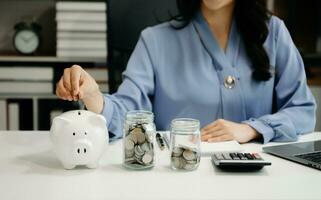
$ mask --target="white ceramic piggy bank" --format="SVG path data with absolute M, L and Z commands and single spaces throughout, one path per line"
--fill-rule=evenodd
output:
M 50 131 L 50 136 L 52 141 L 54 145 L 54 149 L 58 157 L 65 169 L 71 169 L 78 165 L 85 165 L 89 168 L 97 168 L 99 160 L 108 145 L 108 131 L 106 126 L 106 122 L 105 118 L 101 115 L 89 111 L 81 110 L 75 110 L 73 111 L 66 112 L 59 116 L 54 118 Z

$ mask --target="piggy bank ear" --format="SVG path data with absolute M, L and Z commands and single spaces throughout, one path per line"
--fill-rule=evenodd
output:
M 106 122 L 105 118 L 101 115 L 92 115 L 94 116 L 90 116 L 89 119 L 89 123 L 95 126 L 106 126 Z
M 67 119 L 59 116 L 57 118 L 56 116 L 53 120 L 52 125 L 50 131 L 53 135 L 54 134 L 56 133 L 60 131 L 57 131 L 62 129 L 60 128 L 62 128 L 71 122 L 70 121 L 70 120 Z

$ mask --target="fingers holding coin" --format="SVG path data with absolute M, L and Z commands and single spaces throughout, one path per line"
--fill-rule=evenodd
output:
M 72 101 L 72 96 L 69 90 L 64 86 L 63 82 L 63 78 L 61 78 L 58 82 L 56 86 L 56 95 L 60 98 L 64 100 L 67 100 Z
M 77 97 L 79 92 L 80 82 L 82 73 L 82 69 L 77 65 L 75 65 L 70 68 L 71 73 L 70 74 L 71 91 L 71 92 L 75 98 L 76 97 Z
M 77 65 L 73 65 L 73 66 L 69 68 L 65 68 L 62 76 L 60 80 L 57 84 L 56 92 L 57 96 L 58 96 L 63 99 L 66 100 L 72 101 L 73 99 L 75 101 L 79 99 L 79 89 L 81 81 L 82 71 L 83 71 L 81 67 Z

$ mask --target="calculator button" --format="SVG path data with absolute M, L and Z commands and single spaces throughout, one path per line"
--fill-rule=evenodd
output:
M 255 158 L 256 159 L 262 160 L 260 159 L 262 159 L 258 153 L 254 153 L 252 154 Z
M 236 153 L 230 153 L 231 158 L 234 160 L 240 160 L 240 159 L 237 155 Z
M 242 160 L 247 160 L 247 159 L 243 153 L 237 153 L 237 156 Z
M 228 160 L 232 160 L 232 157 L 227 153 L 223 153 L 223 155 L 224 159 Z
M 247 159 L 252 160 L 255 158 L 249 153 L 245 153 L 246 154 L 244 154 L 246 158 L 247 156 Z
M 218 154 L 215 154 L 216 159 L 220 160 L 224 160 L 224 158 L 222 154 L 220 153 L 216 153 Z

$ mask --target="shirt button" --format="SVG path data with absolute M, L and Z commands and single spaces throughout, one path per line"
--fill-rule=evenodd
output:
M 230 75 L 226 77 L 224 81 L 224 85 L 227 89 L 231 89 L 234 88 L 235 84 L 235 77 Z

